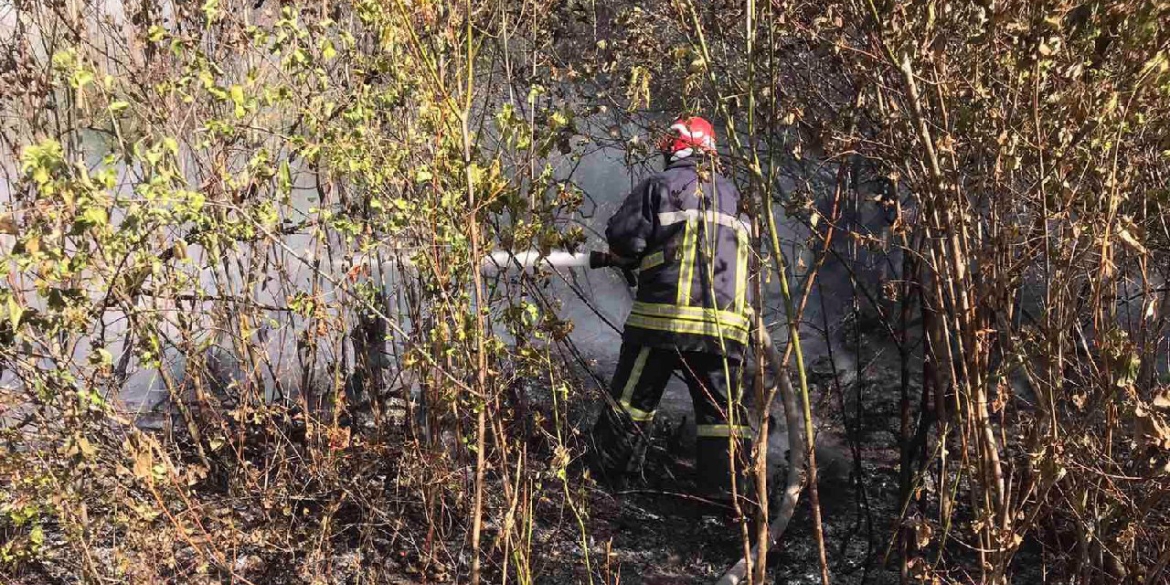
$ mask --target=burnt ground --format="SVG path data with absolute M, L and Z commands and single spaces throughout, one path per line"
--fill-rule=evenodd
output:
M 582 515 L 581 525 L 565 500 L 560 479 L 545 482 L 537 499 L 532 537 L 532 583 L 555 585 L 572 583 L 623 584 L 702 584 L 712 583 L 744 554 L 743 525 L 732 519 L 728 509 L 697 497 L 693 477 L 693 429 L 686 392 L 677 388 L 656 422 L 642 473 L 622 489 L 605 488 L 588 478 L 580 461 L 569 468 L 568 487 Z M 819 487 L 828 560 L 834 584 L 886 584 L 899 582 L 897 554 L 886 555 L 899 517 L 898 476 L 899 399 L 901 384 L 899 353 L 880 327 L 845 320 L 834 335 L 833 356 L 823 347 L 810 353 L 809 378 L 816 428 Z M 334 583 L 365 582 L 357 575 L 371 570 L 369 563 L 376 558 L 379 583 L 441 583 L 466 581 L 451 568 L 466 565 L 466 542 L 457 528 L 449 532 L 451 557 L 440 563 L 423 560 L 429 539 L 428 519 L 408 505 L 395 521 L 393 534 L 373 539 L 374 548 L 400 556 L 365 554 L 371 543 L 339 540 L 329 562 Z M 768 580 L 774 584 L 820 583 L 809 493 L 806 488 L 788 531 L 768 556 Z M 259 583 L 303 583 L 293 558 L 276 566 L 258 551 L 239 557 L 240 569 Z M 970 550 L 951 544 L 947 550 L 950 582 L 974 583 L 978 576 Z M 786 430 L 779 424 L 770 437 L 770 462 L 775 464 L 770 482 L 773 507 L 783 486 Z M 587 432 L 600 400 L 592 393 L 572 402 L 571 422 L 579 434 Z M 502 582 L 497 548 L 490 553 L 483 582 Z M 1036 569 L 1035 552 L 1025 551 L 1016 565 Z M 388 477 L 394 475 L 393 457 L 383 457 L 378 470 Z M 971 521 L 969 512 L 957 511 L 956 532 Z M 499 527 L 485 525 L 485 542 L 491 542 Z M 915 402 L 922 388 L 913 380 L 908 389 Z M 1034 573 L 1017 582 L 1041 583 Z M 356 525 L 365 522 L 358 514 L 345 520 Z M 586 373 L 581 386 L 597 385 Z M 487 506 L 501 510 L 502 502 L 488 501 Z M 775 421 L 785 420 L 777 404 Z M 938 550 L 926 551 L 934 559 Z
M 834 584 L 879 584 L 899 582 L 896 554 L 883 567 L 883 561 L 898 514 L 899 357 L 896 348 L 883 340 L 883 331 L 862 332 L 858 326 L 852 339 L 842 338 L 853 354 L 823 355 L 811 361 L 808 368 L 816 424 L 820 495 L 828 560 Z M 589 516 L 587 523 L 594 583 L 651 584 L 711 583 L 743 555 L 742 524 L 732 519 L 728 509 L 694 496 L 692 426 L 688 424 L 686 404 L 657 419 L 642 474 L 623 490 L 608 490 L 577 474 L 576 481 L 587 487 Z M 806 488 L 786 534 L 768 557 L 768 575 L 772 583 L 820 583 L 811 509 Z M 554 553 L 541 570 L 537 583 L 590 583 L 578 532 L 568 529 L 561 534 L 577 534 L 577 541 L 551 547 Z M 770 459 L 777 463 L 770 480 L 773 508 L 784 481 L 784 452 L 786 430 L 781 426 L 772 434 Z M 582 415 L 579 428 L 587 429 L 591 418 Z M 778 402 L 775 421 L 784 422 Z M 913 385 L 910 396 L 921 394 L 920 386 Z
M 828 563 L 833 583 L 849 585 L 900 583 L 898 554 L 890 541 L 902 519 L 899 492 L 901 358 L 887 331 L 871 318 L 842 318 L 832 334 L 832 354 L 823 343 L 813 351 L 807 367 L 815 421 L 820 498 Z M 585 569 L 579 534 L 572 529 L 561 532 L 577 539 L 550 545 L 553 554 L 538 571 L 537 583 L 699 584 L 712 583 L 744 554 L 742 524 L 729 518 L 728 510 L 696 497 L 693 479 L 693 425 L 688 424 L 689 405 L 684 392 L 677 392 L 665 415 L 657 417 L 643 471 L 625 490 L 609 490 L 595 484 L 578 470 L 573 480 L 588 493 L 586 530 L 590 537 L 591 574 Z M 778 585 L 821 582 L 808 489 L 804 490 L 788 531 L 768 555 L 768 580 Z M 966 498 L 959 498 L 945 551 L 940 555 L 938 518 L 926 518 L 921 524 L 933 527 L 933 536 L 912 562 L 911 579 L 915 580 L 913 565 L 933 567 L 933 577 L 949 583 L 978 583 L 978 556 L 971 544 L 962 544 L 974 520 Z M 772 410 L 779 424 L 770 436 L 770 500 L 774 509 L 784 484 L 786 435 L 780 402 Z M 1042 562 L 1041 545 L 1030 537 L 1016 556 L 1010 582 L 1037 583 L 1052 581 Z M 918 412 L 921 393 L 921 354 L 911 347 L 908 391 L 914 416 Z M 919 490 L 926 514 L 938 516 L 931 474 L 927 474 Z M 577 427 L 585 432 L 593 418 L 584 413 L 578 415 Z
M 693 430 L 684 393 L 657 421 L 642 473 L 622 489 L 604 488 L 588 478 L 580 461 L 569 469 L 567 485 L 582 515 L 581 525 L 565 500 L 560 479 L 547 481 L 536 498 L 532 542 L 533 584 L 711 584 L 743 555 L 743 525 L 732 519 L 728 509 L 698 497 L 693 480 Z M 831 361 L 827 353 L 809 361 L 809 379 L 817 430 L 819 488 L 828 560 L 834 584 L 888 584 L 900 582 L 896 553 L 884 561 L 898 516 L 899 356 L 882 331 L 857 326 L 852 337 L 843 336 Z M 461 530 L 451 530 L 446 561 L 423 560 L 429 536 L 427 519 L 413 506 L 406 506 L 393 523 L 396 528 L 367 542 L 344 537 L 333 543 L 334 551 L 326 556 L 332 583 L 371 582 L 359 576 L 374 571 L 384 583 L 434 583 L 467 582 L 453 567 L 466 567 L 467 551 Z M 806 489 L 788 530 L 768 558 L 768 579 L 775 584 L 820 583 L 809 493 Z M 300 569 L 306 560 L 295 555 L 283 559 L 259 549 L 239 554 L 234 566 L 256 583 L 305 583 Z M 947 548 L 948 582 L 975 583 L 978 575 L 970 550 L 951 544 Z M 772 434 L 770 459 L 777 464 L 770 482 L 774 507 L 783 486 L 786 430 L 780 427 Z M 598 400 L 580 399 L 570 416 L 579 434 L 589 429 Z M 1039 583 L 1035 548 L 1020 555 L 1017 564 L 1032 574 L 1018 576 L 1017 583 Z M 491 545 L 484 577 L 486 583 L 502 583 L 499 549 Z M 342 509 L 334 520 L 341 526 L 369 523 L 357 509 L 351 515 Z M 388 476 L 394 475 L 393 457 L 383 457 L 375 467 Z M 958 511 L 956 531 L 970 523 L 970 512 Z M 485 525 L 485 542 L 491 543 L 499 527 Z M 913 398 L 922 391 L 914 382 L 909 389 Z M 490 500 L 487 505 L 498 510 L 504 503 Z M 63 574 L 58 582 L 71 582 Z M 46 582 L 33 577 L 28 583 Z M 927 550 L 932 559 L 938 550 Z M 776 421 L 785 420 L 777 410 Z

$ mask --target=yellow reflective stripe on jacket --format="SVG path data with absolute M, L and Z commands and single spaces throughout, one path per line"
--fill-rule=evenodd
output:
M 631 313 L 626 323 L 630 326 L 645 329 L 687 334 L 693 334 L 726 339 L 738 342 L 742 345 L 748 345 L 748 329 L 733 326 L 728 323 L 721 323 L 715 320 L 690 320 L 682 318 L 662 317 Z
M 701 217 L 707 223 L 720 225 L 744 232 L 750 232 L 749 224 L 734 216 L 726 213 L 711 210 L 703 211 L 695 209 L 658 213 L 659 225 L 666 226 L 685 221 L 689 224 Z
M 677 305 L 690 305 L 692 287 L 697 253 L 697 236 L 698 232 L 696 217 L 688 218 L 684 229 L 681 260 L 679 271 L 679 280 L 677 290 Z
M 737 242 L 736 259 L 734 310 L 738 313 L 743 314 L 745 309 L 748 283 L 748 254 L 750 243 L 749 238 L 747 233 L 743 231 L 737 231 Z
M 697 306 L 693 307 L 635 301 L 631 309 L 631 315 L 635 314 L 652 317 L 660 317 L 692 321 L 707 321 L 731 328 L 747 330 L 750 326 L 750 321 L 745 314 L 730 311 L 711 309 Z
M 717 425 L 696 425 L 696 433 L 698 437 L 729 437 L 742 438 L 749 437 L 752 431 L 751 426 L 741 425 L 715 424 Z
M 662 265 L 665 261 L 664 251 L 658 251 L 643 258 L 639 267 L 640 270 L 647 270 Z

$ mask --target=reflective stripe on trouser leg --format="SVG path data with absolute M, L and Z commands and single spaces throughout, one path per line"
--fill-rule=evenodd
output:
M 623 343 L 617 366 L 610 388 L 613 404 L 604 405 L 592 433 L 593 452 L 592 457 L 596 471 L 610 479 L 617 478 L 639 466 L 649 422 L 660 399 L 677 360 L 676 353 Z
M 639 423 L 645 423 L 650 421 L 669 381 L 671 375 L 678 363 L 678 353 L 674 350 L 634 346 L 627 350 L 624 343 L 622 352 L 626 360 L 630 361 L 629 354 L 636 352 L 629 367 L 628 377 L 620 381 L 621 395 L 614 394 L 622 411 L 632 420 Z M 614 388 L 618 388 L 619 380 L 615 375 Z
M 698 437 L 705 437 L 709 438 L 713 437 L 734 438 L 750 438 L 752 431 L 751 426 L 742 425 L 720 424 L 701 424 L 696 426 L 696 433 Z
M 711 491 L 730 491 L 732 474 L 736 476 L 737 489 L 741 494 L 746 492 L 744 472 L 751 450 L 751 430 L 747 423 L 747 414 L 740 401 L 739 384 L 741 365 L 738 360 L 727 360 L 718 354 L 684 354 L 682 369 L 692 396 L 696 419 L 696 465 L 699 484 Z M 731 460 L 733 453 L 735 458 L 734 467 Z
M 654 412 L 640 410 L 631 404 L 635 389 L 642 376 L 650 351 L 650 347 L 642 347 L 637 356 L 624 386 L 622 394 L 619 400 L 619 405 L 631 419 L 637 422 L 646 422 L 652 420 Z

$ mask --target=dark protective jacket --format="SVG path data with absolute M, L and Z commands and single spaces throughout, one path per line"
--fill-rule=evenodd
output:
M 750 225 L 738 215 L 739 195 L 732 183 L 720 175 L 703 170 L 704 180 L 700 180 L 695 156 L 669 163 L 664 171 L 641 181 L 610 220 L 605 233 L 612 253 L 639 261 L 638 289 L 634 305 L 626 322 L 623 341 L 653 347 L 706 352 L 739 359 L 749 340 L 751 297 L 748 284 L 748 255 L 750 247 Z

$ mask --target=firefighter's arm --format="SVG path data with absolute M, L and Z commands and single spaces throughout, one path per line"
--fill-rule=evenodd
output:
M 656 189 L 650 181 L 644 181 L 628 196 L 619 209 L 609 220 L 606 231 L 607 242 L 612 253 L 621 257 L 635 260 L 640 259 L 653 237 L 657 218 L 657 204 Z

